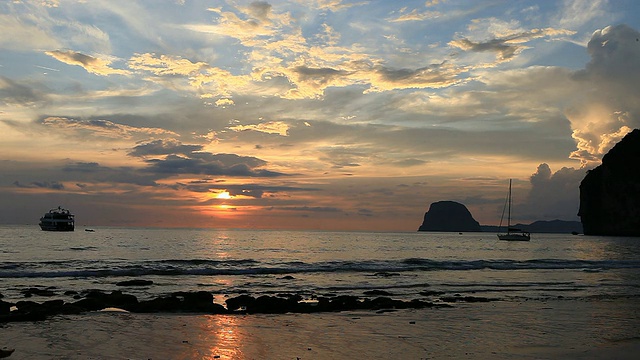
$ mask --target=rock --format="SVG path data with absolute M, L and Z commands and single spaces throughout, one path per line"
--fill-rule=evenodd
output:
M 640 130 L 636 129 L 629 133 L 608 152 L 602 159 L 602 164 L 587 173 L 580 185 L 580 203 L 579 214 L 585 235 L 632 236 L 640 236 Z
M 49 297 L 54 296 L 57 294 L 55 292 L 50 289 L 52 288 L 42 289 L 33 287 L 31 288 L 20 291 L 23 293 L 24 297 L 30 297 L 34 295 L 38 296 Z
M 429 210 L 425 213 L 423 222 L 417 231 L 432 231 L 455 232 L 465 231 L 466 232 L 481 232 L 480 224 L 474 219 L 468 209 L 462 204 L 452 201 L 440 201 L 431 204 Z
M 4 347 L 0 349 L 0 358 L 5 358 L 10 356 L 15 350 L 16 349 L 5 347 Z
M 113 307 L 128 310 L 138 304 L 138 300 L 134 295 L 124 294 L 120 291 L 114 291 L 109 294 L 96 290 L 91 290 L 86 294 L 85 298 L 73 303 L 69 305 L 67 311 L 71 313 L 75 313 L 79 310 L 90 311 L 94 311 L 101 310 L 105 308 Z
M 14 304 L 9 302 L 6 302 L 2 300 L 0 300 L 0 314 L 7 314 L 9 313 L 12 306 L 14 306 Z
M 248 308 L 252 306 L 255 302 L 255 298 L 249 295 L 244 295 L 244 294 L 236 297 L 225 300 L 226 308 L 230 311 L 234 311 L 238 310 L 242 308 Z
M 154 281 L 148 280 L 136 279 L 134 280 L 130 280 L 122 281 L 115 284 L 118 286 L 145 286 L 152 285 Z
M 171 295 L 181 300 L 180 312 L 216 314 L 222 314 L 227 312 L 225 308 L 222 305 L 214 303 L 214 299 L 212 294 L 206 291 L 199 291 L 195 292 L 178 292 Z
M 292 312 L 296 312 L 297 308 L 298 302 L 295 298 L 284 298 L 264 295 L 257 298 L 255 302 L 249 307 L 247 308 L 247 312 L 252 313 L 262 313 L 271 314 Z

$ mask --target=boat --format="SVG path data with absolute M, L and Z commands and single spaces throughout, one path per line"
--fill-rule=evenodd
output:
M 516 228 L 512 228 L 510 223 L 511 219 L 512 192 L 512 178 L 509 181 L 509 190 L 506 203 L 505 204 L 505 208 L 508 209 L 507 222 L 507 232 L 497 234 L 499 240 L 514 241 L 530 241 L 530 233 L 521 230 Z M 500 223 L 500 229 L 502 226 L 502 222 L 504 215 L 504 207 L 503 212 Z
M 70 211 L 59 206 L 60 207 L 52 209 L 47 213 L 43 215 L 40 219 L 39 227 L 44 231 L 74 231 L 74 223 L 75 225 L 74 216 Z

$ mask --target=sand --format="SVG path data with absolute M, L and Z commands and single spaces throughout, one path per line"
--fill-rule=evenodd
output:
M 231 315 L 135 314 L 119 312 L 101 312 L 70 316 L 57 316 L 49 320 L 35 323 L 13 323 L 0 325 L 0 347 L 8 346 L 17 349 L 9 359 L 288 359 L 636 359 L 640 349 L 640 304 L 634 299 L 611 300 L 569 300 L 457 304 L 452 309 L 423 309 L 377 313 L 368 311 L 312 314 L 257 315 Z

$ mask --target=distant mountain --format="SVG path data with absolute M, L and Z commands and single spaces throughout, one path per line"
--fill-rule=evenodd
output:
M 552 221 L 536 221 L 530 224 L 518 224 L 512 225 L 512 227 L 533 233 L 583 233 L 582 223 L 578 221 L 550 220 Z M 486 225 L 481 226 L 483 232 L 497 232 L 501 230 L 498 226 Z M 505 227 L 503 227 L 501 231 L 505 231 Z
M 425 213 L 423 222 L 417 231 L 422 231 L 465 232 L 477 232 L 481 231 L 480 225 L 472 216 L 466 206 L 460 203 L 452 201 L 440 201 L 431 204 L 428 211 Z

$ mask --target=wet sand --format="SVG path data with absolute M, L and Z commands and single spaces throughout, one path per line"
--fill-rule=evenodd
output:
M 8 346 L 17 349 L 9 359 L 293 359 L 364 359 L 371 358 L 430 359 L 635 359 L 640 349 L 640 305 L 636 299 L 611 300 L 568 300 L 456 304 L 454 308 L 410 310 L 377 313 L 367 311 L 311 314 L 257 315 L 134 314 L 119 312 L 101 312 L 70 316 L 58 316 L 42 322 L 0 324 L 0 347 Z

